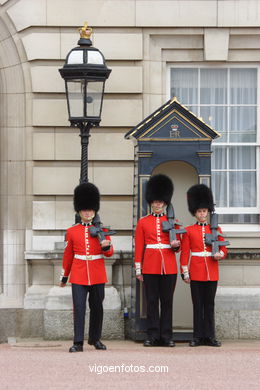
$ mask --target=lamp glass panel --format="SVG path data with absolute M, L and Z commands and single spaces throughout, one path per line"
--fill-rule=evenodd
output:
M 90 64 L 99 64 L 103 65 L 104 63 L 103 57 L 100 52 L 96 51 L 88 51 L 88 58 L 87 63 Z
M 67 93 L 68 97 L 69 115 L 71 117 L 83 117 L 84 115 L 83 106 L 84 108 L 84 99 L 85 81 L 83 80 L 69 80 L 71 81 L 67 81 Z
M 104 81 L 95 81 L 91 82 L 88 82 L 87 86 L 86 105 L 86 116 L 89 117 L 100 117 L 102 104 L 103 94 Z
M 67 60 L 67 64 L 83 64 L 83 50 L 73 50 L 69 55 Z

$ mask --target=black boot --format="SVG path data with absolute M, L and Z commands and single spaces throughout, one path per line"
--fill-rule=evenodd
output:
M 189 346 L 193 347 L 202 346 L 200 345 L 205 345 L 204 343 L 204 339 L 202 338 L 194 338 L 189 342 Z
M 143 345 L 146 347 L 152 347 L 159 346 L 160 344 L 158 340 L 148 339 L 144 341 Z
M 205 341 L 205 345 L 215 347 L 219 347 L 221 346 L 221 342 L 214 338 L 206 338 Z
M 170 340 L 163 340 L 162 342 L 162 346 L 169 347 L 175 347 L 175 343 L 173 339 L 168 339 Z
M 90 341 L 88 341 L 89 346 L 90 345 L 92 345 L 96 348 L 94 349 L 101 350 L 105 350 L 108 348 L 99 340 L 98 340 L 94 342 Z
M 69 349 L 69 352 L 83 352 L 83 342 L 74 342 L 73 346 Z

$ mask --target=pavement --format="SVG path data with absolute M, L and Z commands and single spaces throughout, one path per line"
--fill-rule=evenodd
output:
M 46 341 L 33 339 L 27 340 L 15 340 L 10 339 L 8 344 L 0 344 L 0 390 L 44 390 L 123 389 L 131 389 L 140 390 L 144 389 L 201 390 L 260 390 L 260 340 L 222 340 L 222 347 L 218 348 L 203 346 L 192 348 L 185 343 L 177 343 L 176 348 L 158 347 L 145 347 L 140 343 L 127 340 L 102 340 L 107 346 L 107 351 L 98 351 L 86 344 L 83 352 L 69 354 L 68 350 L 72 343 L 68 341 Z

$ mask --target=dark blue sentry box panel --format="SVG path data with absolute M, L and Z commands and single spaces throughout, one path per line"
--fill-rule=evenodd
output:
M 193 166 L 201 178 L 203 175 L 211 177 L 211 144 L 212 140 L 220 136 L 220 134 L 178 102 L 175 97 L 167 102 L 150 115 L 125 135 L 126 139 L 134 138 L 137 140 L 138 172 L 139 180 L 143 175 L 148 180 L 155 167 L 162 163 L 169 161 L 183 161 Z M 142 202 L 140 195 L 141 190 L 139 181 L 139 201 Z
M 161 164 L 170 161 L 182 161 L 191 165 L 196 169 L 199 179 L 198 181 L 210 185 L 211 167 L 211 141 L 221 135 L 176 100 L 176 97 L 167 102 L 150 115 L 125 135 L 125 139 L 136 139 L 137 143 L 136 151 L 138 162 L 138 197 L 137 218 L 147 214 L 148 208 L 144 195 L 147 181 L 155 168 Z M 132 287 L 135 291 L 132 302 L 131 329 L 132 338 L 138 340 L 142 339 L 145 335 L 145 299 L 143 290 L 133 277 Z M 174 337 L 178 340 L 178 334 Z M 191 337 L 188 334 L 184 337 Z

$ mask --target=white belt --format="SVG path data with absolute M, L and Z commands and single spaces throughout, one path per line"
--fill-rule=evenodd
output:
M 160 243 L 156 244 L 150 244 L 146 245 L 146 248 L 157 249 L 163 249 L 170 248 L 172 247 L 168 244 L 163 244 Z
M 212 256 L 212 252 L 205 251 L 203 252 L 191 252 L 192 257 L 193 256 L 200 257 L 208 257 Z
M 103 255 L 99 254 L 101 255 L 83 255 L 75 254 L 74 257 L 75 258 L 82 260 L 91 260 L 102 259 L 103 257 Z

